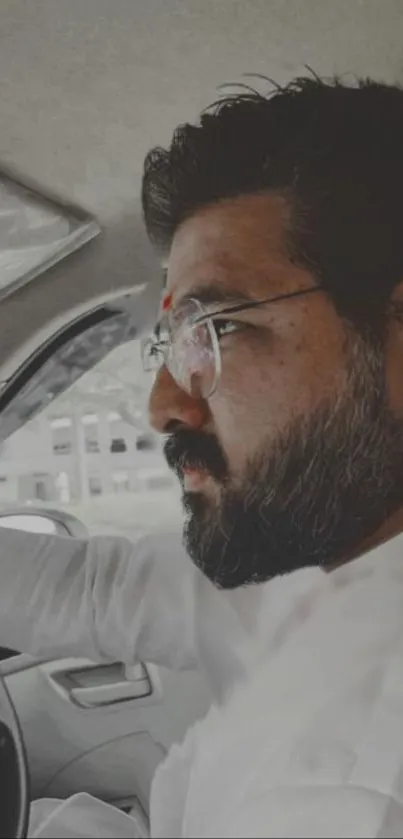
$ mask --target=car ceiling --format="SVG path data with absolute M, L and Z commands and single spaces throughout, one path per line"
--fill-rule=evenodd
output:
M 32 288 L 11 298 L 0 313 L 0 359 L 15 358 L 45 324 L 91 299 L 129 288 L 159 274 L 142 228 L 138 201 L 143 158 L 150 146 L 167 143 L 177 122 L 194 119 L 201 109 L 217 98 L 220 83 L 243 81 L 243 73 L 264 74 L 284 83 L 310 65 L 318 74 L 345 73 L 369 75 L 392 82 L 402 77 L 403 3 L 397 0 L 141 0 L 1 0 L 0 39 L 0 163 L 96 215 L 105 231 L 102 239 L 49 272 Z

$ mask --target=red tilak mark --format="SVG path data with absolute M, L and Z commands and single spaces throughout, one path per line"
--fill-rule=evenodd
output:
M 172 294 L 168 294 L 163 298 L 162 305 L 162 311 L 164 312 L 168 311 L 171 307 L 172 303 Z

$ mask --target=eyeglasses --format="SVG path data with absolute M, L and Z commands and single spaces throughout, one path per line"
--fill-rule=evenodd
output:
M 154 335 L 142 342 L 142 355 L 143 367 L 146 372 L 157 372 L 164 364 L 181 389 L 193 397 L 207 399 L 213 395 L 217 388 L 221 373 L 222 363 L 219 340 L 214 325 L 214 320 L 219 318 L 265 305 L 295 298 L 322 290 L 320 286 L 316 285 L 311 287 L 279 296 L 235 304 L 213 312 L 207 312 L 203 305 L 195 298 L 191 298 L 168 313 L 158 326 Z

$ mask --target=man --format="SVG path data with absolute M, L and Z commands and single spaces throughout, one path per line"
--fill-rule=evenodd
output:
M 218 698 L 215 705 L 157 772 L 151 802 L 152 836 L 371 837 L 401 836 L 403 831 L 403 415 L 403 90 L 367 81 L 355 88 L 303 78 L 267 97 L 252 93 L 224 100 L 203 115 L 199 125 L 179 127 L 168 150 L 155 149 L 146 160 L 143 183 L 145 225 L 167 268 L 166 291 L 155 337 L 145 345 L 145 363 L 158 366 L 149 406 L 152 424 L 166 436 L 166 456 L 182 484 L 186 517 L 184 541 L 193 566 L 174 538 L 153 537 L 139 545 L 102 537 L 82 543 L 5 532 L 1 539 L 0 635 L 3 643 L 28 652 L 87 655 L 95 659 L 149 660 L 171 666 L 202 666 Z M 53 835 L 66 835 L 66 823 L 54 812 Z

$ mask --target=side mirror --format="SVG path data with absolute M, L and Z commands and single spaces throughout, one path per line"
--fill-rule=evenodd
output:
M 23 507 L 0 510 L 0 527 L 29 532 L 50 535 L 58 535 L 66 537 L 87 538 L 88 532 L 85 526 L 75 517 L 60 511 L 47 510 Z

